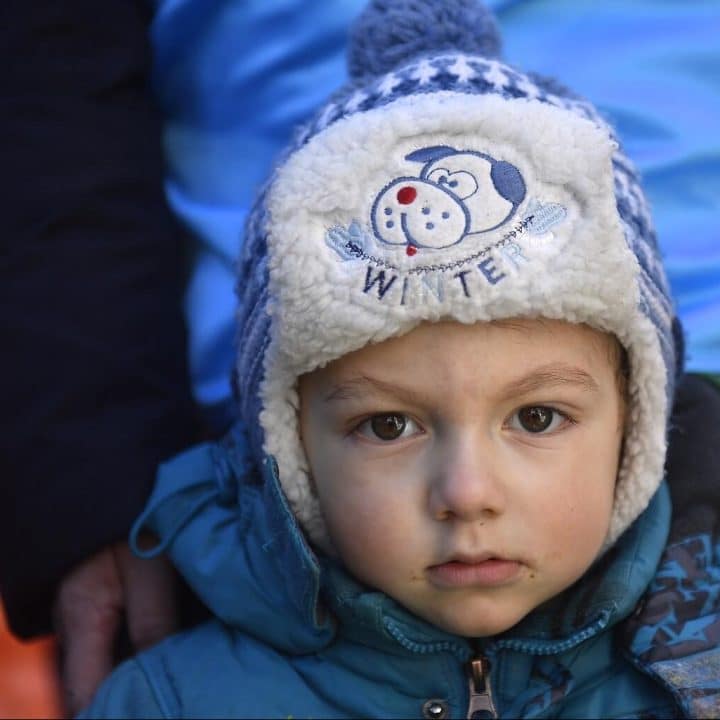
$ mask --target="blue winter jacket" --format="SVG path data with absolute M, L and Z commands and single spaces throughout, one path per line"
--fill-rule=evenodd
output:
M 472 641 L 446 633 L 412 615 L 383 594 L 361 585 L 331 560 L 316 555 L 306 543 L 279 487 L 276 464 L 269 458 L 258 476 L 246 463 L 243 429 L 238 426 L 220 443 L 197 446 L 162 467 L 154 494 L 140 523 L 153 528 L 187 580 L 217 618 L 169 639 L 121 666 L 103 686 L 83 717 L 277 717 L 281 718 L 412 717 L 485 717 L 714 717 L 720 710 L 720 562 L 711 534 L 695 531 L 705 516 L 685 500 L 686 519 L 672 528 L 680 536 L 665 547 L 671 522 L 670 495 L 664 482 L 648 508 L 616 544 L 576 585 L 539 608 L 506 633 L 490 639 Z

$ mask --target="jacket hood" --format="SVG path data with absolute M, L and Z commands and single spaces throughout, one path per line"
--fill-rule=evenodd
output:
M 247 442 L 242 427 L 236 424 L 220 443 L 197 445 L 160 466 L 153 495 L 131 531 L 131 545 L 136 554 L 147 557 L 167 551 L 181 575 L 212 613 L 225 623 L 289 653 L 305 653 L 319 650 L 334 637 L 332 620 L 319 618 L 320 567 L 317 558 L 307 544 L 280 490 L 274 461 L 269 457 L 257 474 L 247 462 Z M 150 551 L 139 550 L 137 538 L 142 527 L 151 530 L 161 541 Z

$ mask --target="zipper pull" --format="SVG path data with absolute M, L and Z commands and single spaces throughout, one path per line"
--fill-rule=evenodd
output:
M 469 672 L 469 687 L 470 695 L 468 712 L 467 716 L 468 720 L 481 720 L 499 718 L 494 704 L 489 680 L 490 662 L 486 657 L 481 656 L 470 661 Z

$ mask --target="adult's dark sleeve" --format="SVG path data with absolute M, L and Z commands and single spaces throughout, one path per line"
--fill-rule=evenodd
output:
M 194 413 L 190 395 L 181 304 L 185 264 L 182 237 L 163 200 L 160 117 L 150 92 L 149 9 L 133 0 L 5 0 L 0 5 L 0 179 L 0 329 L 2 333 L 0 401 L 0 590 L 12 630 L 25 638 L 51 630 L 50 611 L 58 580 L 74 565 L 102 547 L 124 537 L 149 492 L 157 463 L 193 441 Z

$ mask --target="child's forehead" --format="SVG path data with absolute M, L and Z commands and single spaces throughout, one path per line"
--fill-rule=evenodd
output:
M 323 374 L 328 381 L 338 381 L 372 372 L 374 376 L 401 376 L 408 385 L 439 379 L 460 365 L 479 373 L 515 375 L 546 365 L 579 366 L 589 373 L 616 368 L 619 343 L 614 336 L 586 325 L 542 318 L 514 318 L 506 320 L 465 324 L 456 321 L 424 322 L 402 335 L 377 343 L 372 343 L 333 361 L 324 368 Z M 428 374 L 419 370 L 436 370 Z

